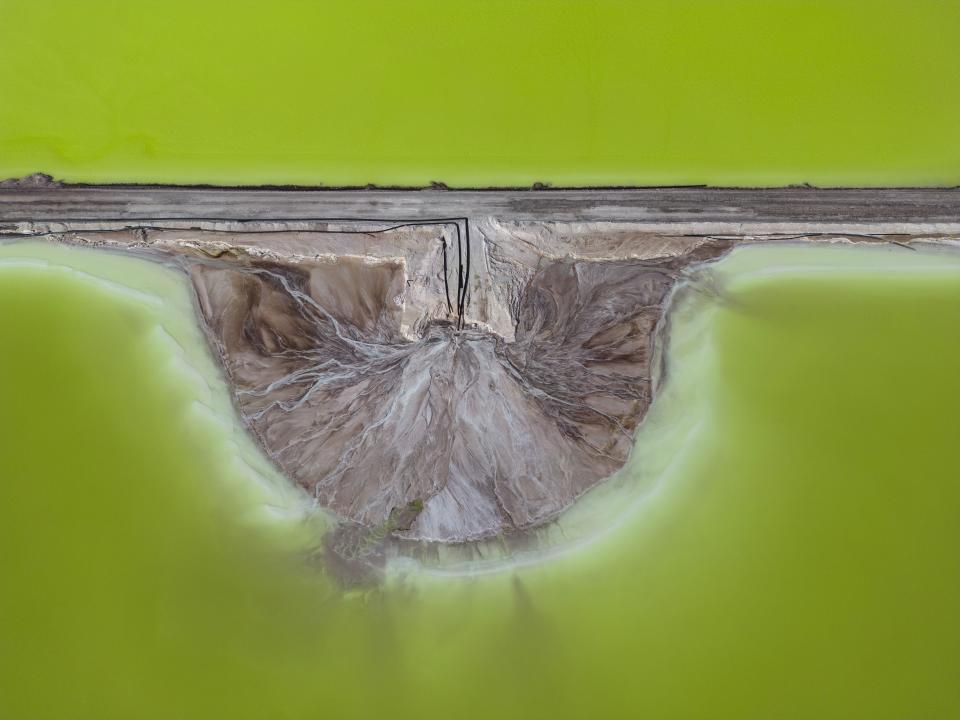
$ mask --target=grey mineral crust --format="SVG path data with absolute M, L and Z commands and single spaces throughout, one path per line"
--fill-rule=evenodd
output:
M 342 223 L 262 223 L 253 231 L 226 223 L 207 230 L 140 226 L 131 230 L 100 228 L 58 237 L 72 242 L 117 247 L 163 257 L 181 267 L 193 283 L 202 324 L 229 377 L 240 415 L 268 454 L 288 476 L 355 527 L 408 540 L 460 542 L 528 530 L 546 522 L 626 462 L 636 429 L 652 401 L 653 337 L 670 290 L 686 267 L 722 255 L 732 240 L 645 234 L 628 225 L 510 223 L 489 219 L 475 222 L 472 245 L 453 222 L 364 228 Z
M 241 254 L 227 259 L 196 258 L 187 262 L 205 324 L 225 364 L 246 422 L 281 468 L 314 495 L 319 503 L 366 527 L 381 527 L 399 509 L 417 506 L 416 518 L 393 534 L 415 540 L 462 541 L 531 528 L 548 520 L 625 463 L 637 425 L 651 403 L 651 345 L 663 303 L 681 268 L 722 253 L 730 243 L 715 241 L 650 259 L 593 259 L 550 255 L 525 244 L 518 252 L 485 245 L 463 319 L 446 306 L 441 257 L 410 278 L 408 257 L 379 258 L 336 255 L 290 262 Z M 443 246 L 431 237 L 423 240 L 435 255 Z

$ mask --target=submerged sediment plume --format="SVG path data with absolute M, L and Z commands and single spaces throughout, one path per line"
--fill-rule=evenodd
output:
M 522 284 L 512 307 L 516 330 L 512 341 L 477 325 L 444 318 L 422 321 L 414 340 L 401 333 L 398 302 L 405 282 L 402 263 L 369 264 L 343 257 L 333 262 L 288 264 L 269 262 L 195 264 L 190 268 L 203 315 L 233 381 L 242 415 L 280 466 L 326 506 L 365 526 L 381 526 L 395 510 L 415 505 L 421 512 L 397 533 L 416 539 L 462 541 L 535 526 L 556 514 L 580 494 L 621 467 L 629 454 L 635 428 L 651 402 L 651 342 L 662 304 L 681 261 L 654 262 L 634 260 L 587 262 L 564 259 L 547 262 Z
M 650 407 L 659 368 L 655 347 L 671 292 L 693 267 L 719 258 L 737 242 L 729 237 L 642 234 L 632 225 L 487 222 L 477 223 L 473 245 L 459 222 L 443 221 L 359 229 L 342 223 L 218 224 L 187 228 L 98 229 L 59 234 L 61 240 L 137 251 L 179 266 L 192 282 L 202 325 L 225 370 L 241 417 L 271 459 L 319 503 L 347 521 L 329 543 L 338 557 L 378 556 L 385 540 L 454 543 L 525 535 L 556 517 L 582 495 L 621 469 L 631 452 L 635 431 Z
M 272 460 L 321 505 L 343 516 L 365 542 L 380 535 L 407 541 L 461 542 L 515 534 L 541 526 L 626 463 L 637 427 L 652 402 L 653 340 L 667 298 L 683 269 L 726 252 L 730 240 L 680 237 L 647 239 L 638 250 L 629 233 L 574 229 L 567 233 L 504 227 L 490 220 L 472 245 L 456 223 L 428 223 L 362 231 L 339 227 L 246 230 L 146 228 L 59 236 L 69 241 L 119 247 L 159 256 L 180 266 L 193 283 L 202 324 L 225 369 L 240 415 Z

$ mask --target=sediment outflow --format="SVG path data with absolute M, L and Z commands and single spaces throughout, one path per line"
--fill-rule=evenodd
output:
M 240 414 L 270 457 L 321 504 L 374 534 L 410 540 L 461 542 L 528 530 L 549 520 L 626 463 L 635 431 L 652 401 L 653 338 L 669 293 L 684 268 L 726 252 L 730 240 L 683 237 L 647 237 L 588 226 L 550 227 L 511 226 L 491 221 L 475 226 L 472 246 L 458 224 L 441 222 L 361 230 L 331 226 L 297 230 L 269 228 L 258 231 L 147 229 L 71 237 L 72 241 L 124 246 L 173 259 L 191 277 L 202 323 L 228 374 Z
M 23 225 L 18 234 L 141 253 L 179 267 L 192 281 L 202 325 L 231 382 L 235 403 L 248 428 L 287 476 L 347 521 L 331 541 L 340 556 L 374 562 L 388 540 L 458 542 L 505 536 L 525 538 L 626 463 L 636 429 L 652 402 L 654 378 L 662 372 L 654 352 L 671 290 L 696 265 L 718 258 L 740 241 L 757 239 L 950 247 L 956 238 L 905 235 L 727 236 L 650 232 L 638 223 L 506 222 L 489 217 L 400 223 L 325 221 L 164 223 L 131 227 L 93 223 L 82 229 Z M 703 278 L 689 287 L 712 291 Z
M 436 271 L 409 277 L 405 258 L 331 257 L 293 262 L 249 257 L 188 262 L 203 319 L 232 380 L 241 414 L 275 462 L 323 505 L 366 527 L 381 527 L 402 509 L 416 508 L 415 516 L 390 531 L 404 538 L 460 542 L 533 527 L 556 515 L 585 491 L 620 468 L 627 459 L 635 429 L 651 403 L 652 340 L 664 301 L 681 267 L 725 249 L 719 242 L 679 256 L 654 259 L 589 260 L 540 254 L 532 265 L 520 257 L 500 257 L 482 286 L 474 276 L 463 316 L 445 302 L 442 241 L 434 241 Z M 406 307 L 407 294 L 435 300 L 419 308 Z M 489 319 L 498 319 L 508 332 L 498 332 Z

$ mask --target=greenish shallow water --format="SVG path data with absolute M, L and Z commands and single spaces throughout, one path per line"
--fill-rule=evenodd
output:
M 300 515 L 302 499 L 267 467 L 235 424 L 227 394 L 195 328 L 187 286 L 170 270 L 139 260 L 58 246 L 0 245 L 0 717 L 7 718 L 578 718 L 954 718 L 960 715 L 960 445 L 960 262 L 956 255 L 912 253 L 901 248 L 754 247 L 737 251 L 709 275 L 713 293 L 681 293 L 675 307 L 669 378 L 640 436 L 626 481 L 616 492 L 586 497 L 584 507 L 610 510 L 610 530 L 577 549 L 538 564 L 471 577 L 397 576 L 382 590 L 342 594 L 307 553 L 325 521 Z
M 0 178 L 44 171 L 72 181 L 95 182 L 366 184 L 528 185 L 536 181 L 567 185 L 657 184 L 772 185 L 808 182 L 820 185 L 955 185 L 960 181 L 960 5 L 950 0 L 275 0 L 138 0 L 0 0 Z

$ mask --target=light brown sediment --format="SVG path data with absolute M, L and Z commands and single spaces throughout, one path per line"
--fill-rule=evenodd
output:
M 766 232 L 748 233 L 743 218 L 713 206 L 710 222 L 699 227 L 687 216 L 668 226 L 636 221 L 538 221 L 490 216 L 407 220 L 158 220 L 18 221 L 6 231 L 12 237 L 42 235 L 73 243 L 141 252 L 181 267 L 193 283 L 201 321 L 231 381 L 239 413 L 268 454 L 288 476 L 345 519 L 346 534 L 332 540 L 338 554 L 375 553 L 386 539 L 456 542 L 517 534 L 541 526 L 624 465 L 655 390 L 655 336 L 669 293 L 693 266 L 716 259 L 738 243 L 789 238 L 823 242 L 895 243 L 905 249 L 924 243 L 957 244 L 948 221 L 955 196 L 939 193 L 935 228 L 895 222 L 871 226 L 862 214 L 851 213 L 852 227 L 808 219 L 798 224 L 764 199 Z M 527 205 L 564 200 L 521 195 L 493 201 L 522 214 Z M 571 202 L 578 207 L 586 201 L 580 191 Z

